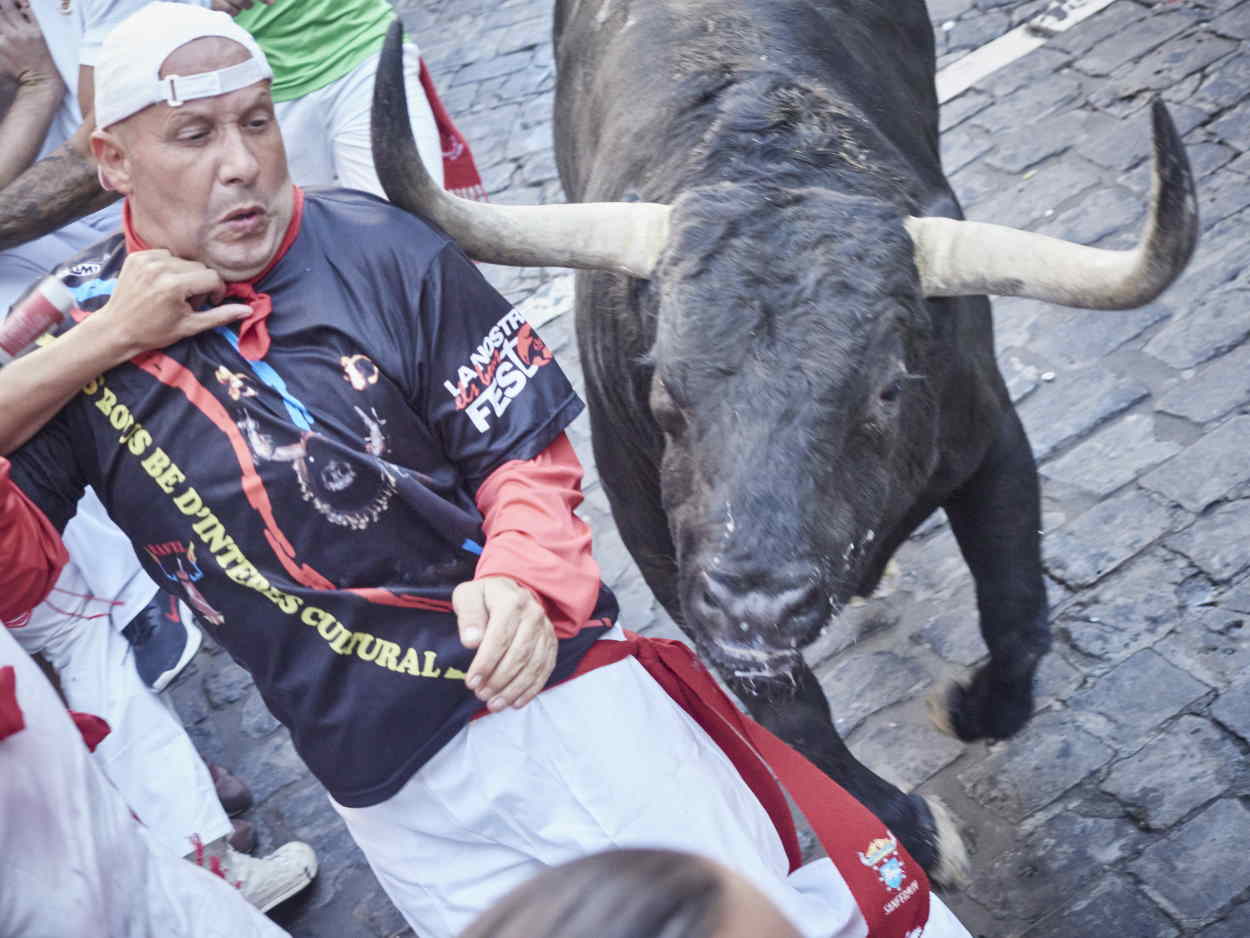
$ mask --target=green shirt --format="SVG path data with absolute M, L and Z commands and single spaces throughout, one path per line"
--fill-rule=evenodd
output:
M 295 99 L 323 87 L 345 75 L 380 48 L 394 11 L 388 0 L 275 0 L 271 6 L 257 3 L 234 19 L 252 34 L 264 52 L 274 73 L 272 96 L 275 103 Z

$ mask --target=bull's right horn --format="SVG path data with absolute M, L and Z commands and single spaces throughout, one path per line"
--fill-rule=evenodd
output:
M 925 296 L 956 296 L 982 293 L 1026 296 L 1062 305 L 1094 309 L 1128 309 L 1152 302 L 1183 271 L 1195 248 L 1199 231 L 1197 204 L 1193 180 L 1182 142 L 1164 104 L 1157 99 L 1153 106 L 1154 155 L 1151 215 L 1140 243 L 1134 249 L 1122 251 L 1091 248 L 1043 235 L 998 225 L 934 217 L 907 217 L 905 224 L 915 246 L 915 258 Z
M 484 204 L 448 194 L 432 180 L 421 161 L 410 127 L 403 71 L 403 28 L 398 18 L 390 25 L 377 71 L 372 108 L 372 145 L 375 167 L 389 201 L 442 227 L 474 260 L 513 266 L 556 266 L 607 270 L 649 279 L 668 238 L 670 207 L 652 203 L 588 203 L 532 206 Z

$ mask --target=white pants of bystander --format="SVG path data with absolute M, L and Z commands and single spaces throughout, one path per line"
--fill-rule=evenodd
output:
M 11 633 L 28 653 L 42 653 L 57 672 L 69 707 L 103 717 L 113 730 L 96 749 L 95 759 L 126 802 L 150 830 L 154 841 L 170 855 L 181 858 L 192 851 L 194 835 L 206 843 L 231 833 L 231 825 L 219 801 L 209 772 L 168 701 L 143 683 L 131 659 L 131 647 L 120 631 L 156 591 L 124 535 L 109 520 L 90 491 L 80 504 L 79 513 L 65 529 L 71 557 L 47 600 L 35 609 L 26 623 Z M 74 558 L 92 558 L 91 569 L 82 568 Z
M 0 667 L 12 666 L 16 674 L 16 696 L 26 727 L 0 741 L 0 851 L 5 869 L 0 878 L 0 934 L 37 938 L 88 935 L 121 936 L 128 938 L 281 938 L 287 934 L 248 904 L 234 887 L 209 872 L 157 848 L 95 764 L 52 687 L 4 628 L 0 628 Z
M 370 135 L 370 115 L 375 75 L 380 52 L 367 59 L 346 75 L 324 87 L 297 99 L 277 103 L 275 109 L 283 134 L 292 180 L 300 185 L 335 185 L 362 190 L 385 197 L 373 165 Z M 407 43 L 404 52 L 405 85 L 411 124 L 424 165 L 438 184 L 444 182 L 441 146 L 433 115 L 419 80 L 419 50 L 415 44 Z

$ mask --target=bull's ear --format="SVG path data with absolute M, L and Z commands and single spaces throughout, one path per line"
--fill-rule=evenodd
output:
M 1150 217 L 1138 246 L 1126 251 L 1095 249 L 1035 233 L 996 225 L 934 217 L 908 218 L 904 221 L 915 246 L 916 263 L 926 296 L 954 296 L 984 293 L 1027 296 L 1067 306 L 1097 309 L 1127 309 L 1150 303 L 1182 272 L 1196 248 L 1199 226 L 1195 186 L 1183 145 L 1165 105 L 1157 98 L 1153 105 L 1154 162 Z
M 487 204 L 452 196 L 434 182 L 422 163 L 412 133 L 405 93 L 403 27 L 397 18 L 389 28 L 376 75 L 372 111 L 372 144 L 375 167 L 389 201 L 438 225 L 457 241 L 466 254 L 478 261 L 515 266 L 557 266 L 606 270 L 649 279 L 668 239 L 670 206 L 653 203 L 593 203 L 528 206 Z

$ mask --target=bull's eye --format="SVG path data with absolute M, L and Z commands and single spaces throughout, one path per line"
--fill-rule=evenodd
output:
M 902 392 L 902 380 L 896 380 L 883 388 L 879 393 L 879 399 L 882 403 L 891 404 L 895 403 L 898 399 Z

